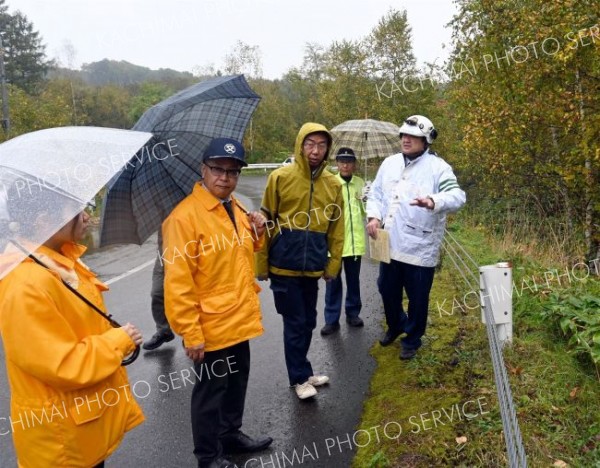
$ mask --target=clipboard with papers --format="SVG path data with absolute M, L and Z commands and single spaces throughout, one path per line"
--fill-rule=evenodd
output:
M 390 264 L 390 253 L 389 232 L 384 229 L 377 229 L 377 239 L 374 239 L 369 236 L 369 244 L 370 258 L 378 261 Z

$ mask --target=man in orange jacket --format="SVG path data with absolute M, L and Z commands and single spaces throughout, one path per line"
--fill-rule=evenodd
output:
M 246 211 L 232 195 L 245 162 L 245 153 L 241 144 L 234 139 L 218 138 L 213 140 L 203 155 L 202 182 L 195 186 L 193 192 L 176 207 L 163 224 L 163 261 L 165 265 L 165 297 L 167 318 L 173 330 L 183 338 L 186 353 L 194 362 L 196 377 L 191 404 L 194 451 L 199 467 L 222 468 L 235 466 L 222 456 L 227 453 L 260 451 L 268 447 L 273 440 L 269 437 L 252 439 L 241 431 L 250 362 L 249 340 L 263 334 L 258 293 L 261 289 L 255 281 L 254 252 L 260 248 L 264 240 L 265 218 L 259 213 Z
M 143 340 L 139 330 L 131 324 L 115 329 L 62 283 L 67 283 L 100 310 L 105 310 L 102 292 L 109 289 L 79 260 L 87 248 L 76 243 L 84 237 L 90 218 L 86 212 L 80 212 L 32 253 L 46 268 L 27 258 L 0 280 L 0 332 L 4 346 L 7 373 L 11 392 L 11 411 L 10 424 L 3 418 L 0 435 L 5 435 L 12 429 L 17 461 L 19 468 L 90 467 L 104 467 L 104 462 L 118 447 L 126 432 L 141 424 L 145 418 L 132 393 L 126 371 L 120 364 Z M 72 213 L 75 207 L 66 207 L 71 201 L 54 192 L 34 185 L 23 191 L 10 190 L 8 194 L 11 229 L 20 244 L 34 251 L 31 241 L 43 232 L 46 219 L 62 218 L 63 213 Z M 10 242 L 0 257 L 0 271 L 11 263 L 11 257 L 21 251 Z

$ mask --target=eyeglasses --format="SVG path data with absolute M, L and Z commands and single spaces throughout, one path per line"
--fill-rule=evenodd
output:
M 319 151 L 323 151 L 327 150 L 328 144 L 329 143 L 323 142 L 319 143 L 309 139 L 305 140 L 303 146 L 309 150 L 313 150 L 316 146 Z
M 238 178 L 241 173 L 241 169 L 224 169 L 220 167 L 215 166 L 211 166 L 207 164 L 204 165 L 209 168 L 212 175 L 217 177 L 221 177 L 226 175 L 231 177 L 234 178 Z
M 94 212 L 96 208 L 96 205 L 92 202 L 88 202 L 84 208 L 83 211 L 87 214 L 91 216 Z

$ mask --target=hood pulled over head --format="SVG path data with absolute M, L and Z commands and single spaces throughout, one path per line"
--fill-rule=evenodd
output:
M 322 163 L 321 167 L 326 164 L 329 157 L 329 153 L 332 145 L 332 136 L 326 127 L 322 124 L 311 122 L 306 122 L 300 129 L 296 138 L 294 155 L 296 163 L 306 170 L 310 170 L 308 161 L 303 152 L 303 143 L 307 136 L 314 133 L 322 133 L 326 135 L 328 140 L 328 148 Z

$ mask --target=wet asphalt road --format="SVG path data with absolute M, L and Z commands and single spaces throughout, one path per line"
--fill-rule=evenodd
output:
M 242 468 L 298 466 L 321 467 L 350 467 L 355 448 L 348 442 L 357 427 L 375 363 L 368 351 L 381 333 L 382 308 L 375 284 L 377 274 L 375 264 L 364 258 L 361 277 L 364 329 L 351 329 L 342 321 L 340 333 L 326 338 L 320 336 L 319 329 L 324 324 L 323 313 L 325 283 L 320 280 L 319 317 L 309 354 L 315 372 L 330 376 L 331 384 L 320 389 L 318 396 L 310 401 L 299 401 L 288 384 L 283 351 L 282 322 L 275 310 L 268 282 L 261 283 L 263 290 L 260 295 L 265 335 L 251 341 L 252 362 L 243 428 L 250 435 L 270 435 L 275 441 L 268 450 L 252 456 L 243 455 L 229 458 Z M 178 339 L 152 352 L 143 352 L 137 361 L 128 368 L 130 381 L 146 416 L 146 422 L 127 434 L 119 449 L 107 460 L 106 467 L 176 468 L 197 466 L 193 453 L 189 408 L 192 385 L 184 379 L 191 366 Z M 151 265 L 113 283 L 105 298 L 108 308 L 118 321 L 136 323 L 147 339 L 154 333 L 154 326 L 150 310 Z M 155 254 L 155 235 L 143 245 L 112 247 L 86 255 L 84 261 L 106 281 L 152 260 Z M 266 176 L 241 176 L 237 193 L 246 205 L 255 209 L 259 207 Z M 3 351 L 0 347 L 0 418 L 9 417 L 9 397 Z M 0 468 L 16 467 L 11 435 L 0 436 Z M 6 422 L 0 419 L 0 434 L 10 429 Z

